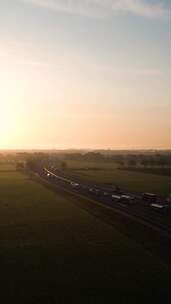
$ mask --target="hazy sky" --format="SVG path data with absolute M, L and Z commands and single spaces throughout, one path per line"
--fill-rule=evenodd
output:
M 161 148 L 171 148 L 171 0 L 0 0 L 0 148 L 7 148 Z

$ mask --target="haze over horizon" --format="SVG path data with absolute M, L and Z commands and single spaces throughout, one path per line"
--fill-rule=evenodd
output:
M 1 104 L 0 115 L 0 149 L 58 149 L 62 148 L 127 149 L 152 149 L 171 148 L 171 88 L 171 1 L 167 0 L 44 0 L 1 0 L 0 5 L 0 100 Z

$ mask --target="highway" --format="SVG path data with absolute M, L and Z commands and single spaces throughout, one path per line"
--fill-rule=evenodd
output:
M 44 179 L 47 180 L 51 183 L 62 187 L 74 194 L 79 194 L 86 197 L 91 199 L 111 208 L 118 210 L 129 216 L 133 216 L 138 220 L 142 221 L 146 224 L 151 225 L 151 227 L 161 232 L 168 237 L 171 238 L 171 212 L 165 214 L 160 211 L 153 210 L 149 204 L 143 202 L 141 193 L 136 195 L 133 193 L 126 193 L 121 194 L 131 197 L 135 198 L 130 202 L 126 201 L 122 202 L 111 196 L 114 195 L 119 196 L 113 189 L 107 190 L 100 186 L 93 183 L 88 183 L 83 181 L 79 181 L 78 178 L 73 179 L 73 178 L 65 176 L 61 173 L 57 174 L 53 172 L 49 168 L 45 168 L 40 172 L 37 173 Z

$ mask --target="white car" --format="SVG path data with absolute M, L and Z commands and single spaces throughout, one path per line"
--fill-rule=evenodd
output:
M 125 195 L 127 194 L 123 195 L 122 195 L 120 200 L 124 203 L 132 204 L 134 201 L 134 197 L 129 195 Z
M 78 183 L 72 182 L 71 181 L 71 186 L 76 187 L 80 186 L 79 185 Z
M 117 200 L 119 201 L 121 198 L 121 196 L 113 194 L 112 197 L 112 199 Z
M 128 195 L 121 195 L 121 199 L 129 200 L 133 198 L 132 197 Z

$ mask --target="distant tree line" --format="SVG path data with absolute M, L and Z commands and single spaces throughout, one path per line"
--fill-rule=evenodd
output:
M 33 153 L 28 157 L 27 158 L 26 163 L 26 167 L 34 171 L 39 171 L 43 169 L 45 167 L 51 169 L 53 169 L 53 171 L 58 170 L 66 170 L 67 168 L 67 164 L 65 160 L 61 159 L 56 155 L 55 154 L 39 153 Z
M 80 153 L 76 153 L 66 154 L 65 157 L 66 160 L 77 160 L 94 161 L 98 161 L 115 162 L 120 167 L 126 167 L 124 166 L 133 167 L 139 166 L 144 167 L 155 167 L 153 166 L 160 167 L 166 167 L 171 166 L 171 153 L 152 153 L 146 154 L 148 153 L 126 154 L 121 154 L 105 155 L 101 153 L 97 152 L 89 152 L 84 154 Z
M 103 154 L 99 152 L 75 153 L 67 153 L 59 156 L 59 154 L 51 153 L 35 152 L 37 153 L 30 153 L 22 154 L 21 157 L 17 156 L 17 160 L 26 161 L 26 166 L 32 169 L 41 168 L 46 166 L 50 168 L 64 170 L 69 169 L 68 160 L 88 161 L 99 162 L 114 162 L 120 168 L 124 168 L 128 167 L 133 168 L 139 167 L 143 168 L 160 167 L 160 168 L 171 167 L 171 153 L 141 153 L 117 154 L 109 155 Z

